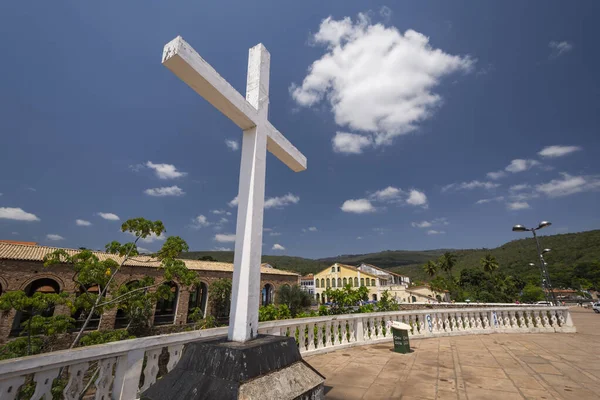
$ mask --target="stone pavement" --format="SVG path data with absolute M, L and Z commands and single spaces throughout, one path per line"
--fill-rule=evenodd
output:
M 399 354 L 391 351 L 392 343 L 356 347 L 304 358 L 314 367 L 326 376 L 325 389 L 327 399 L 478 399 L 499 399 L 503 400 L 520 399 L 600 399 L 600 314 L 573 306 L 571 315 L 578 330 L 577 334 L 500 334 L 447 337 L 411 340 L 411 354 Z

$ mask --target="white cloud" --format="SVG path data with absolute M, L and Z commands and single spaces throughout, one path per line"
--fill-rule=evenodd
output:
M 273 245 L 272 250 L 277 250 L 281 251 L 286 250 L 284 249 L 286 248 L 281 245 L 276 243 L 276 244 Z
M 111 220 L 113 221 L 120 220 L 119 216 L 113 213 L 110 213 L 98 212 L 97 215 L 106 220 Z
M 212 249 L 215 251 L 232 251 L 232 249 L 231 248 L 223 247 L 216 247 Z
M 432 235 L 445 234 L 445 231 L 432 230 L 428 230 L 427 233 L 428 235 Z
M 362 238 L 363 237 L 359 236 L 355 239 L 360 240 L 362 240 Z
M 224 210 L 211 210 L 211 213 L 218 215 L 228 215 L 228 216 L 232 215 L 231 212 Z
M 499 202 L 504 200 L 504 196 L 498 196 L 498 197 L 482 199 L 476 201 L 476 204 L 484 204 L 494 202 Z
M 64 240 L 64 237 L 61 236 L 57 234 L 47 234 L 46 237 L 49 240 L 53 241 L 57 241 Z
M 413 30 L 402 33 L 394 27 L 386 27 L 381 24 L 372 24 L 366 14 L 359 14 L 357 22 L 347 17 L 339 21 L 329 17 L 322 21 L 318 32 L 311 37 L 313 43 L 325 48 L 325 54 L 311 65 L 305 78 L 300 86 L 292 85 L 289 91 L 299 106 L 312 107 L 324 100 L 330 104 L 337 126 L 359 131 L 361 135 L 338 132 L 333 141 L 334 152 L 359 153 L 369 146 L 389 145 L 394 137 L 410 132 L 418 128 L 419 123 L 430 118 L 443 100 L 434 90 L 444 77 L 452 73 L 470 71 L 475 63 L 472 58 L 452 55 L 431 46 L 428 37 Z
M 369 197 L 374 200 L 384 201 L 388 201 L 396 199 L 402 194 L 403 194 L 403 191 L 397 188 L 390 186 L 389 186 L 384 189 L 380 190 L 379 190 L 374 193 Z
M 309 226 L 308 231 L 314 232 L 318 230 L 317 228 L 313 226 L 314 227 L 310 227 Z
M 92 224 L 92 223 L 86 220 L 78 219 L 76 219 L 76 225 L 81 226 L 91 226 Z
M 504 169 L 507 171 L 512 173 L 516 173 L 528 170 L 529 169 L 540 164 L 538 161 L 529 159 L 515 159 L 511 161 L 511 163 Z
M 27 212 L 20 208 L 4 207 L 0 207 L 0 219 L 6 219 L 24 221 L 38 221 L 40 220 L 36 215 Z
M 531 207 L 530 206 L 527 202 L 521 201 L 517 201 L 515 202 L 511 202 L 507 203 L 507 208 L 510 210 L 515 210 L 528 209 Z
M 270 231 L 269 236 L 280 236 L 283 235 L 279 232 L 271 232 Z
M 265 232 L 268 232 L 273 231 L 273 228 L 263 228 L 264 233 Z
M 471 190 L 477 188 L 492 189 L 501 185 L 497 183 L 482 181 L 474 180 L 469 182 L 455 183 L 447 185 L 442 188 L 442 193 L 450 190 Z
M 426 194 L 415 189 L 411 190 L 408 198 L 405 203 L 416 206 L 421 206 L 425 208 L 427 208 L 427 199 Z
M 332 140 L 333 149 L 335 153 L 357 154 L 361 154 L 365 148 L 372 146 L 374 144 L 372 139 L 370 137 L 357 134 L 342 132 L 336 132 L 336 134 Z
M 591 176 L 572 176 L 566 173 L 561 173 L 562 178 L 552 180 L 546 183 L 537 185 L 535 187 L 537 191 L 551 197 L 559 197 L 571 195 L 577 193 L 596 190 L 600 189 L 600 178 Z
M 237 151 L 239 148 L 239 143 L 235 140 L 225 140 L 225 143 L 228 148 L 233 151 Z
M 234 208 L 232 207 L 237 207 L 238 203 L 238 196 L 234 197 L 228 204 L 228 206 Z
M 208 226 L 212 224 L 207 220 L 206 216 L 202 215 L 199 215 L 193 219 L 193 225 L 191 225 L 195 228 L 200 228 Z
M 487 177 L 493 180 L 496 180 L 502 178 L 506 176 L 506 173 L 503 171 L 497 171 L 493 172 L 489 172 L 487 173 Z
M 412 227 L 423 228 L 427 228 L 432 226 L 432 223 L 428 221 L 422 221 L 420 222 L 412 222 L 411 225 Z
M 138 253 L 141 254 L 148 254 L 153 253 L 152 251 L 143 247 L 137 246 Z
M 572 44 L 566 41 L 551 41 L 548 45 L 552 52 L 550 56 L 550 58 L 556 58 L 572 50 L 573 46 Z
M 156 234 L 152 233 L 150 235 L 145 238 L 140 238 L 139 241 L 148 244 L 159 241 L 163 241 L 166 240 L 166 235 L 162 234 L 158 236 Z M 130 232 L 123 232 L 126 233 L 126 234 L 135 238 L 136 236 L 134 233 Z
M 148 168 L 153 169 L 157 177 L 161 179 L 174 179 L 182 177 L 188 174 L 177 170 L 177 169 L 174 165 L 170 164 L 156 164 L 149 161 L 145 164 Z
M 510 191 L 515 192 L 525 190 L 530 188 L 530 185 L 528 184 L 517 184 L 519 185 L 514 185 L 509 188 Z
M 181 196 L 185 194 L 185 193 L 182 189 L 175 185 L 176 186 L 164 187 L 147 189 L 143 192 L 150 196 L 158 197 L 175 196 Z
M 235 242 L 236 236 L 235 234 L 216 234 L 214 238 L 215 241 L 223 243 L 231 242 Z
M 266 200 L 264 204 L 264 209 L 275 208 L 281 208 L 288 205 L 295 204 L 299 202 L 300 198 L 290 193 L 280 197 L 273 197 Z
M 352 199 L 350 200 L 346 200 L 341 207 L 341 210 L 345 212 L 355 213 L 359 214 L 364 213 L 374 212 L 375 210 L 371 203 L 368 199 Z
M 548 146 L 542 149 L 538 154 L 539 156 L 548 158 L 552 158 L 561 157 L 572 153 L 577 151 L 581 151 L 583 147 L 577 146 L 568 146 L 555 145 L 551 146 Z

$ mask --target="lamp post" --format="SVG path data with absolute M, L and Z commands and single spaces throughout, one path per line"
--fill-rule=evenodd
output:
M 547 299 L 552 301 L 553 305 L 557 305 L 558 304 L 552 287 L 551 282 L 547 268 L 547 264 L 543 258 L 543 254 L 549 253 L 550 249 L 541 250 L 536 232 L 536 231 L 551 225 L 551 222 L 547 221 L 543 221 L 535 228 L 527 228 L 522 225 L 514 225 L 511 231 L 518 232 L 524 232 L 531 231 L 535 240 L 538 254 L 542 279 L 542 289 L 543 289 Z M 549 291 L 550 295 L 550 300 L 545 291 Z

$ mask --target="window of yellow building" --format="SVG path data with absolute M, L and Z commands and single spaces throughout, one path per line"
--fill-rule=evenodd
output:
M 336 286 L 336 279 L 334 278 L 332 278 L 332 287 L 335 288 Z
M 319 279 L 316 279 L 315 282 L 315 287 L 318 288 L 320 287 L 319 283 Z
M 375 279 L 371 279 L 371 286 L 376 286 L 376 284 Z
M 347 278 L 344 277 L 343 280 L 343 286 L 345 287 L 347 284 Z
M 354 280 L 354 285 L 355 287 L 359 287 L 359 284 L 358 277 L 355 277 Z
M 364 286 L 365 286 L 364 278 L 361 278 L 360 281 L 361 287 Z
M 342 287 L 342 279 L 340 278 L 337 279 L 338 287 Z
M 326 280 L 326 287 L 329 288 L 330 286 L 330 280 L 328 277 Z
M 366 286 L 370 286 L 370 279 L 367 278 L 366 281 Z

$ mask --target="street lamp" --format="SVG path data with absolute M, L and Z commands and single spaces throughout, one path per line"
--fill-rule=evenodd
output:
M 546 267 L 547 265 L 542 255 L 551 251 L 552 250 L 547 248 L 542 251 L 540 247 L 539 242 L 536 231 L 542 229 L 551 225 L 551 222 L 547 221 L 541 221 L 536 228 L 527 228 L 523 225 L 518 224 L 513 226 L 512 231 L 515 232 L 532 232 L 533 236 L 535 240 L 539 259 L 541 276 L 542 276 L 542 288 L 547 298 L 546 289 L 550 292 L 550 296 L 554 305 L 558 304 L 554 293 L 552 287 L 549 275 Z

